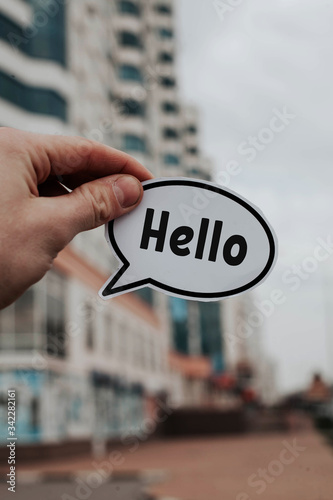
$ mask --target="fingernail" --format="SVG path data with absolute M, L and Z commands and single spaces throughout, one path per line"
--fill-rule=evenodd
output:
M 131 176 L 123 176 L 118 178 L 113 185 L 114 192 L 119 204 L 123 208 L 127 208 L 132 206 L 136 204 L 140 197 L 141 193 L 141 186 L 139 181 L 135 178 Z

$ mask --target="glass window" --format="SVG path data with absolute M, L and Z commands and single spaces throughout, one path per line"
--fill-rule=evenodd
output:
M 138 16 L 140 15 L 140 9 L 139 5 L 131 1 L 130 1 L 123 0 L 118 2 L 118 8 L 119 12 L 133 15 Z
M 119 34 L 119 40 L 121 45 L 131 47 L 141 48 L 141 40 L 136 34 L 129 32 L 124 31 Z
M 120 111 L 123 115 L 138 116 L 145 116 L 146 109 L 145 108 L 144 104 L 135 100 L 131 99 L 126 99 L 122 101 Z
M 86 8 L 89 15 L 94 15 L 97 13 L 97 9 L 96 6 L 91 5 L 87 5 L 87 7 Z
M 65 329 L 64 320 L 64 305 L 62 300 L 58 298 L 48 295 L 46 304 L 47 304 L 46 332 L 47 336 L 47 351 L 49 355 L 55 356 L 64 357 L 65 353 L 64 342 L 64 333 Z
M 15 336 L 15 346 L 16 350 L 31 349 L 34 344 L 33 340 L 35 327 L 34 320 L 34 313 L 35 309 L 34 298 L 35 297 L 34 290 L 31 288 L 24 293 L 14 304 L 14 308 Z
M 29 86 L 19 81 L 13 77 L 0 70 L 0 97 L 30 112 L 54 116 L 64 121 L 67 121 L 67 101 L 55 91 L 45 88 Z
M 173 297 L 169 297 L 169 307 L 171 315 L 172 324 L 173 342 L 174 348 L 179 352 L 188 354 L 189 350 L 188 341 L 189 334 L 188 327 L 188 305 L 187 301 L 181 298 Z
M 176 129 L 170 128 L 164 128 L 163 133 L 163 137 L 166 139 L 178 139 L 179 137 L 178 131 Z
M 165 154 L 163 158 L 164 164 L 172 166 L 178 166 L 180 163 L 179 157 L 177 155 L 169 154 Z
M 178 105 L 177 104 L 172 102 L 166 102 L 168 101 L 164 102 L 161 105 L 162 110 L 167 113 L 178 113 L 179 109 Z
M 170 63 L 174 61 L 174 57 L 172 53 L 168 52 L 160 52 L 158 58 L 159 61 L 165 63 Z
M 192 176 L 192 175 L 208 181 L 212 180 L 211 179 L 211 176 L 203 171 L 201 171 L 199 167 L 194 167 L 187 170 L 187 174 L 188 176 Z
M 146 144 L 145 140 L 137 136 L 127 134 L 123 136 L 123 149 L 130 151 L 136 151 L 145 153 L 147 151 Z
M 94 342 L 95 328 L 94 319 L 95 315 L 93 307 L 91 303 L 90 302 L 86 302 L 84 306 L 84 315 L 85 331 L 86 345 L 88 349 L 93 349 L 94 347 Z
M 172 10 L 171 6 L 167 5 L 159 4 L 155 6 L 155 10 L 160 14 L 170 15 L 172 14 Z
M 26 291 L 16 302 L 0 312 L 0 348 L 3 350 L 20 350 L 33 349 L 34 347 L 35 317 L 35 290 L 34 287 Z
M 39 428 L 40 424 L 40 401 L 37 397 L 33 397 L 31 400 L 31 413 L 30 411 L 31 420 L 30 424 L 33 430 L 35 431 Z
M 24 28 L 19 25 L 2 13 L 0 15 L 0 37 L 13 47 L 33 57 L 53 60 L 66 67 L 66 6 L 59 2 L 57 5 L 57 11 L 52 16 L 48 16 L 48 22 L 36 29 L 35 26 Z M 31 0 L 32 6 L 35 12 L 40 11 L 40 0 Z M 52 9 L 52 4 L 54 0 L 43 0 L 44 6 L 47 10 L 47 3 Z M 33 35 L 27 36 L 25 30 Z
M 47 274 L 46 281 L 46 308 L 45 327 L 44 329 L 46 333 L 46 350 L 49 355 L 62 358 L 65 357 L 66 352 L 65 345 L 65 314 L 66 292 L 66 281 L 64 277 L 57 273 L 53 272 Z
M 135 66 L 129 65 L 121 65 L 119 69 L 119 77 L 124 80 L 131 80 L 136 81 L 141 83 L 143 81 L 142 74 L 140 70 L 140 69 Z
M 158 32 L 161 39 L 172 39 L 173 37 L 173 31 L 171 29 L 165 28 L 159 28 Z
M 213 356 L 218 353 L 222 353 L 222 331 L 220 315 L 220 306 L 218 302 L 203 303 L 199 302 L 198 304 L 200 317 L 200 331 L 202 352 L 204 355 Z
M 197 133 L 197 129 L 195 125 L 189 125 L 186 129 L 186 130 L 189 134 L 193 134 L 192 135 Z
M 175 79 L 170 77 L 162 77 L 160 81 L 162 86 L 167 87 L 174 87 L 176 84 Z
M 196 168 L 192 168 L 188 170 L 188 173 L 194 175 L 198 175 L 200 174 L 200 170 Z
M 153 290 L 149 287 L 145 287 L 135 291 L 134 293 L 150 305 L 153 305 Z
M 197 155 L 198 153 L 198 148 L 194 147 L 187 147 L 186 149 L 187 153 L 194 155 Z

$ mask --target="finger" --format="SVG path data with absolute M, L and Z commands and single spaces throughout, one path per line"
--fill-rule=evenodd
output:
M 37 200 L 38 204 L 38 211 L 42 210 L 44 215 L 44 219 L 48 221 L 48 229 L 51 241 L 58 247 L 57 252 L 68 243 L 74 236 L 80 232 L 95 228 L 111 220 L 129 212 L 139 204 L 142 198 L 143 190 L 141 183 L 133 176 L 119 174 L 98 179 L 80 186 L 70 193 L 56 198 L 45 198 Z
M 65 176 L 72 176 L 80 173 L 87 176 L 91 175 L 95 178 L 98 178 L 114 174 L 121 173 L 131 175 L 142 181 L 150 179 L 153 177 L 150 171 L 128 154 L 97 142 L 88 140 L 81 137 L 57 136 L 50 136 L 38 134 L 31 134 L 39 154 L 42 149 L 47 157 L 50 168 L 49 174 Z
M 147 169 L 131 156 L 123 152 L 97 142 L 80 137 L 37 134 L 4 127 L 0 131 L 0 144 L 3 151 L 9 151 L 16 166 L 20 162 L 26 170 L 28 165 L 33 169 L 37 184 L 43 183 L 51 175 L 73 175 L 80 173 L 98 178 L 118 173 L 128 174 L 137 178 L 141 181 L 152 179 L 152 175 Z

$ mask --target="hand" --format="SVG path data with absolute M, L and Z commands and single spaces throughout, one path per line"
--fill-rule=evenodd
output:
M 27 288 L 42 278 L 52 266 L 53 260 L 57 255 L 73 238 L 79 232 L 95 228 L 130 211 L 138 205 L 142 198 L 143 190 L 140 182 L 152 178 L 151 173 L 129 155 L 96 142 L 79 137 L 52 136 L 25 132 L 7 128 L 0 128 L 0 185 L 1 189 L 0 220 L 0 309 L 7 306 L 19 297 Z M 70 194 L 57 180 L 57 175 L 62 177 L 63 184 L 73 190 Z

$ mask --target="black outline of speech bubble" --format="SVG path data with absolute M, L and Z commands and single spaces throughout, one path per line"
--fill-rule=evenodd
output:
M 186 298 L 201 299 L 219 299 L 239 294 L 252 288 L 263 280 L 272 268 L 276 254 L 276 247 L 273 232 L 264 218 L 257 210 L 244 200 L 233 193 L 218 186 L 205 181 L 195 180 L 187 180 L 180 178 L 178 179 L 171 179 L 151 181 L 142 187 L 145 191 L 162 186 L 176 186 L 174 185 L 196 187 L 217 193 L 232 200 L 242 206 L 256 218 L 263 228 L 269 241 L 270 249 L 268 260 L 263 270 L 259 276 L 244 286 L 224 292 L 216 293 L 209 293 L 191 292 L 175 288 L 164 284 L 151 278 L 148 278 L 125 285 L 113 288 L 113 285 L 117 282 L 130 266 L 130 263 L 123 254 L 116 243 L 113 230 L 114 221 L 110 221 L 107 226 L 108 235 L 113 249 L 123 265 L 109 282 L 104 285 L 100 291 L 101 297 L 106 298 L 120 292 L 124 292 L 139 288 L 148 285 L 152 285 L 158 289 L 164 291 Z

